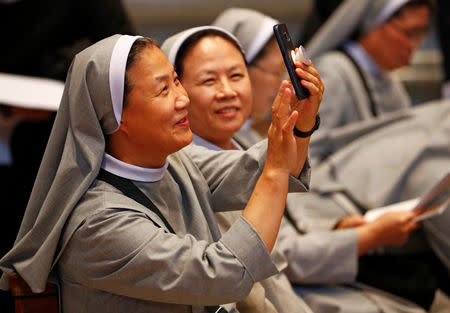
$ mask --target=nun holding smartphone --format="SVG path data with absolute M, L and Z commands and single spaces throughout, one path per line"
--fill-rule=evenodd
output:
M 273 108 L 273 120 L 267 140 L 246 151 L 228 151 L 214 152 L 191 144 L 192 136 L 187 115 L 190 101 L 173 68 L 163 53 L 151 39 L 124 35 L 115 35 L 90 46 L 75 57 L 68 74 L 59 110 L 20 230 L 13 248 L 0 261 L 3 289 L 8 288 L 8 274 L 15 270 L 36 293 L 42 291 L 49 276 L 60 282 L 62 310 L 66 313 L 77 312 L 238 312 L 235 306 L 219 307 L 223 303 L 231 303 L 244 299 L 255 283 L 279 272 L 270 254 L 276 238 L 283 213 L 287 191 L 307 191 L 309 168 L 306 164 L 308 142 L 295 139 L 293 129 L 299 114 L 290 110 L 292 92 L 286 85 L 280 89 Z M 214 210 L 229 210 L 243 208 L 242 214 L 222 237 L 214 218 Z M 318 108 L 318 103 L 313 103 L 307 108 L 313 117 Z

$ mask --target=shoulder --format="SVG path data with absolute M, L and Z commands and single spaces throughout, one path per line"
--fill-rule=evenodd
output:
M 353 74 L 356 74 L 356 70 L 354 65 L 345 54 L 337 50 L 325 53 L 319 56 L 314 62 L 315 66 L 322 77 L 329 78 L 344 78 L 349 77 Z

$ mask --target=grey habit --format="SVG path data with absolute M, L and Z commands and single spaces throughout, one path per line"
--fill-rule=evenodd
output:
M 282 252 L 289 262 L 285 272 L 293 284 L 297 293 L 306 300 L 312 310 L 318 312 L 424 312 L 421 308 L 410 302 L 377 289 L 361 284 L 354 283 L 358 268 L 357 237 L 354 229 L 331 231 L 330 223 L 335 223 L 336 219 L 326 218 L 322 219 L 321 212 L 324 208 L 336 208 L 341 211 L 333 199 L 322 197 L 320 193 L 310 192 L 309 193 L 288 195 L 286 208 L 293 220 L 283 219 L 276 245 L 275 250 Z M 216 18 L 212 25 L 222 27 L 235 35 L 246 51 L 252 51 L 252 55 L 246 58 L 248 62 L 263 49 L 268 40 L 273 33 L 272 26 L 277 22 L 269 17 L 254 10 L 233 8 L 226 10 Z M 243 126 L 233 137 L 242 147 L 247 148 L 261 140 L 251 128 L 248 120 Z M 328 214 L 334 217 L 333 213 Z
M 255 283 L 279 272 L 267 249 L 254 228 L 243 217 L 239 218 L 221 238 L 213 211 L 243 208 L 248 200 L 265 162 L 266 143 L 262 143 L 245 152 L 214 152 L 191 145 L 169 156 L 165 166 L 154 171 L 161 176 L 147 179 L 141 177 L 133 181 L 158 208 L 175 230 L 176 235 L 156 226 L 163 223 L 157 216 L 107 183 L 95 179 L 102 166 L 108 171 L 105 149 L 105 134 L 110 134 L 118 129 L 122 107 L 125 66 L 130 47 L 138 37 L 115 35 L 96 43 L 76 56 L 69 71 L 59 111 L 15 246 L 0 261 L 2 272 L 2 289 L 8 288 L 8 273 L 15 269 L 35 293 L 42 291 L 50 273 L 60 279 L 63 312 L 205 312 L 205 306 L 239 301 L 247 295 Z M 304 191 L 306 182 L 290 178 L 290 191 Z M 116 160 L 115 165 L 123 168 L 118 174 L 132 178 L 130 165 Z M 142 174 L 152 170 L 133 167 L 134 171 Z M 231 305 L 228 312 L 238 312 Z
M 321 76 L 325 86 L 325 90 L 320 108 L 321 120 L 320 135 L 322 139 L 332 135 L 333 129 L 355 122 L 373 119 L 377 116 L 412 106 L 411 101 L 403 85 L 393 74 L 384 71 L 375 63 L 371 57 L 358 43 L 349 40 L 356 31 L 363 35 L 371 31 L 383 23 L 409 0 L 345 0 L 319 30 L 307 45 L 308 52 L 314 59 L 314 63 Z M 329 142 L 311 149 L 313 163 L 322 160 L 335 151 L 333 145 Z M 357 68 L 346 54 L 351 56 L 358 67 Z M 341 47 L 346 53 L 338 50 Z M 364 85 L 365 80 L 368 91 Z

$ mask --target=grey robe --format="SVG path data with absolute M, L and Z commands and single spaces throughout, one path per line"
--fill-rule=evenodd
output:
M 450 103 L 446 101 L 427 104 L 410 110 L 388 114 L 380 118 L 353 124 L 342 128 L 325 139 L 339 150 L 315 168 L 310 193 L 301 196 L 306 203 L 303 215 L 305 227 L 322 231 L 331 228 L 338 220 L 347 215 L 361 213 L 373 208 L 421 196 L 426 189 L 434 183 L 450 169 Z M 321 312 L 379 312 L 369 308 L 382 307 L 384 312 L 410 312 L 421 311 L 416 305 L 375 289 L 359 284 L 352 284 L 352 286 L 338 286 L 331 288 L 301 286 L 296 289 L 299 293 L 312 308 Z M 422 230 L 412 234 L 407 244 L 401 247 L 388 247 L 376 250 L 380 253 L 408 253 L 431 248 L 449 270 L 450 249 L 449 210 L 443 215 L 424 221 Z M 323 144 L 322 138 L 318 137 L 310 145 Z M 354 301 L 359 301 L 360 305 L 357 311 L 352 310 Z M 365 209 L 362 211 L 355 205 L 354 200 Z
M 169 157 L 169 167 L 162 181 L 151 183 L 137 183 L 138 187 L 153 201 L 174 228 L 178 235 L 169 234 L 154 225 L 151 220 L 162 223 L 152 212 L 126 197 L 107 183 L 96 181 L 81 200 L 66 225 L 61 245 L 65 247 L 58 265 L 62 286 L 62 302 L 65 313 L 106 311 L 111 312 L 205 312 L 203 306 L 238 301 L 246 296 L 255 282 L 277 273 L 265 246 L 255 230 L 244 218 L 238 219 L 217 243 L 212 240 L 218 230 L 213 218 L 212 209 L 221 210 L 243 207 L 247 202 L 264 163 L 264 143 L 245 153 L 216 153 L 192 145 Z M 305 190 L 304 185 L 293 178 L 290 186 L 299 191 Z
M 355 122 L 374 119 L 371 109 L 370 99 L 367 93 L 363 82 L 354 65 L 344 53 L 337 51 L 333 51 L 324 54 L 315 59 L 315 66 L 320 74 L 325 87 L 323 98 L 319 111 L 321 116 L 321 125 L 315 137 L 319 136 L 323 140 L 328 137 L 333 136 L 336 128 L 342 127 Z M 410 99 L 403 85 L 396 79 L 387 73 L 381 73 L 377 77 L 360 66 L 360 68 L 366 80 L 375 104 L 376 116 L 410 107 L 411 103 Z M 322 160 L 337 150 L 330 139 L 321 145 L 316 145 L 311 148 L 313 163 L 317 160 Z

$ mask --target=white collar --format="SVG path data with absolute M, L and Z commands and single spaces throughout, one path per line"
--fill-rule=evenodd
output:
M 105 152 L 103 158 L 101 168 L 109 172 L 119 176 L 125 178 L 136 181 L 147 182 L 153 182 L 160 181 L 164 176 L 164 174 L 168 166 L 167 160 L 163 167 L 159 168 L 145 168 L 126 163 L 117 159 Z
M 223 149 L 216 145 L 210 142 L 195 134 L 193 134 L 193 139 L 192 144 L 204 147 L 210 150 L 218 151 L 222 151 Z M 232 137 L 232 142 L 236 149 L 239 150 L 243 150 L 243 149 Z
M 364 49 L 364 48 L 354 41 L 349 41 L 343 45 L 346 52 L 352 56 L 355 60 L 363 69 L 376 76 L 380 76 L 383 75 L 383 71 L 375 62 L 371 57 Z

